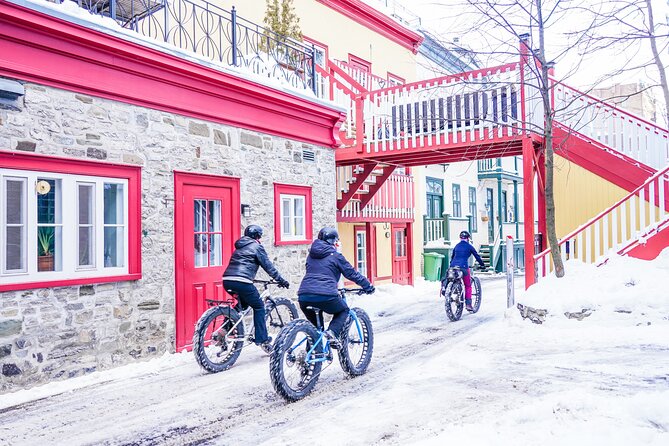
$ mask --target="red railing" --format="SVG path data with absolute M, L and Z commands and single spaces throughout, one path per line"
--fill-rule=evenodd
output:
M 376 219 L 390 221 L 395 220 L 414 221 L 414 179 L 411 174 L 393 173 L 388 178 L 366 206 L 360 210 L 360 200 L 352 200 L 339 212 L 339 221 L 354 221 L 359 219 L 370 220 Z

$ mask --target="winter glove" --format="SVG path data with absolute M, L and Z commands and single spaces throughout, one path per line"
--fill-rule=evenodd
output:
M 485 268 L 485 264 L 483 263 L 479 263 L 479 268 L 482 270 L 486 269 Z
M 289 289 L 290 283 L 286 280 L 283 278 L 279 278 L 280 279 L 277 279 L 278 285 L 279 286 L 277 287 Z
M 375 291 L 375 287 L 372 285 L 370 285 L 370 286 L 362 290 L 367 294 L 373 294 Z

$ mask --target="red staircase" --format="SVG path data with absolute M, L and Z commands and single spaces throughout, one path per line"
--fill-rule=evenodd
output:
M 534 220 L 534 175 L 538 177 L 539 231 L 545 233 L 545 219 L 543 215 L 543 137 L 543 103 L 534 88 L 533 71 L 527 69 L 525 56 L 520 62 L 402 85 L 385 87 L 381 79 L 343 63 L 331 63 L 326 74 L 331 98 L 348 110 L 348 117 L 342 128 L 343 146 L 336 151 L 339 184 L 338 207 L 340 219 L 370 217 L 369 205 L 373 203 L 383 208 L 384 203 L 375 198 L 384 191 L 386 199 L 392 193 L 386 189 L 389 179 L 394 178 L 393 187 L 400 183 L 395 168 L 520 155 L 524 157 L 525 199 L 525 220 Z M 566 255 L 593 262 L 612 250 L 639 253 L 646 245 L 637 241 L 664 234 L 659 240 L 668 239 L 665 222 L 667 193 L 666 168 L 669 163 L 669 131 L 572 88 L 554 81 L 553 107 L 556 111 L 554 129 L 555 153 L 629 191 L 629 195 L 562 240 Z M 528 285 L 532 283 L 535 264 L 539 266 L 541 277 L 551 268 L 551 260 L 546 251 L 533 258 L 534 227 L 526 225 L 525 236 Z M 630 214 L 634 196 L 642 206 Z M 596 227 L 600 228 L 598 234 L 582 235 Z M 391 206 L 400 207 L 409 204 L 406 199 L 400 206 L 396 200 Z M 628 223 L 625 229 L 620 228 L 624 219 Z M 403 215 L 413 215 L 407 208 Z M 413 195 L 413 188 L 404 192 Z M 644 224 L 653 221 L 652 227 Z

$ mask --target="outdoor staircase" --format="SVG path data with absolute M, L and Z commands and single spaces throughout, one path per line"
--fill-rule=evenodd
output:
M 331 63 L 328 72 L 323 71 L 332 98 L 349 111 L 341 130 L 342 146 L 335 151 L 339 191 L 337 206 L 341 217 L 355 209 L 360 215 L 393 176 L 395 168 L 523 155 L 525 163 L 532 163 L 541 184 L 542 146 L 543 104 L 536 91 L 527 85 L 538 82 L 524 65 L 529 60 L 521 58 L 520 62 L 391 87 L 368 74 L 356 73 L 355 68 L 343 63 Z M 649 237 L 669 245 L 666 217 L 667 197 L 666 167 L 669 163 L 669 131 L 552 79 L 554 89 L 553 106 L 557 112 L 554 125 L 554 147 L 557 154 L 629 192 L 628 196 L 570 234 L 560 242 L 565 258 L 599 263 L 609 252 L 638 253 L 647 247 Z M 553 267 L 548 250 L 534 257 L 540 278 Z M 532 260 L 533 240 L 526 240 L 526 263 Z M 495 250 L 489 248 L 486 263 L 491 266 L 490 252 Z
M 492 254 L 492 245 L 486 244 L 485 245 L 481 245 L 479 250 L 479 254 L 487 268 L 492 268 L 491 260 Z

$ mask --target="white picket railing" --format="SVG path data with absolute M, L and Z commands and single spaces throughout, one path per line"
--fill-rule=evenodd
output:
M 350 88 L 350 84 L 341 78 L 337 77 L 335 73 L 331 74 L 327 72 L 320 67 L 317 67 L 317 73 L 316 90 L 319 97 L 330 100 L 343 107 L 347 110 L 346 118 L 341 127 L 345 137 L 351 140 L 355 138 L 355 122 L 357 110 L 357 105 L 355 99 L 356 93 Z
M 655 169 L 660 169 L 669 163 L 669 132 L 654 124 L 644 120 L 618 108 L 563 84 L 554 83 L 554 107 L 556 111 L 556 121 L 615 150 Z
M 669 220 L 669 165 L 655 174 L 640 186 L 617 203 L 605 210 L 585 224 L 563 238 L 559 243 L 563 260 L 578 260 L 588 263 L 599 263 L 612 252 L 616 252 L 656 226 Z M 541 253 L 534 256 L 538 279 L 546 276 L 553 268 L 553 264 L 550 249 L 546 249 Z
M 363 94 L 364 103 L 363 110 L 365 138 L 363 152 L 372 153 L 411 147 L 442 146 L 467 142 L 475 142 L 516 135 L 521 132 L 520 99 L 519 91 L 520 83 L 518 63 L 455 75 L 390 88 Z
M 344 71 L 367 91 L 380 90 L 392 86 L 389 80 L 382 78 L 367 71 L 364 71 L 346 62 L 338 60 L 334 60 L 335 64 Z

